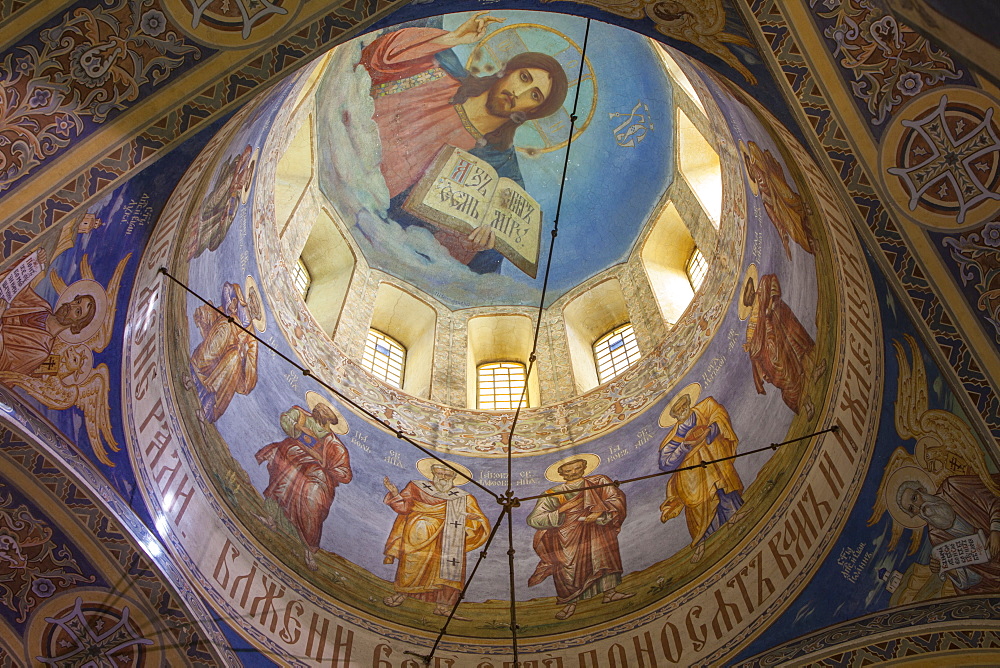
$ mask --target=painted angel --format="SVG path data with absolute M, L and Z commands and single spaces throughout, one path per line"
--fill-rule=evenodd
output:
M 20 388 L 52 410 L 65 410 L 75 406 L 82 411 L 90 443 L 98 459 L 107 466 L 114 466 L 107 453 L 106 446 L 116 452 L 120 450 L 112 432 L 108 399 L 110 385 L 108 367 L 104 364 L 94 366 L 93 355 L 104 351 L 112 338 L 118 293 L 126 264 L 130 258 L 130 253 L 119 262 L 106 289 L 95 279 L 86 254 L 82 257 L 80 268 L 81 279 L 68 285 L 51 269 L 49 273 L 50 282 L 58 295 L 55 308 L 50 311 L 51 318 L 57 319 L 60 313 L 66 313 L 74 325 L 40 330 L 51 344 L 44 347 L 44 359 L 28 368 L 23 365 L 0 365 L 0 382 Z M 18 341 L 6 341 L 11 335 L 23 333 L 11 327 L 12 332 L 4 332 L 4 345 Z
M 933 509 L 927 504 L 913 505 L 914 497 L 946 496 L 956 515 L 971 517 L 994 505 L 1000 498 L 1000 485 L 988 470 L 984 455 L 969 425 L 951 412 L 928 408 L 926 372 L 916 341 L 909 335 L 903 335 L 912 353 L 909 357 L 900 341 L 893 341 L 899 368 L 897 395 L 895 403 L 895 421 L 897 433 L 904 440 L 917 439 L 912 454 L 902 447 L 897 447 L 885 468 L 868 526 L 875 525 L 888 511 L 893 519 L 889 549 L 894 549 L 905 528 L 913 531 L 908 553 L 913 555 L 919 547 L 926 527 L 934 522 L 924 515 Z

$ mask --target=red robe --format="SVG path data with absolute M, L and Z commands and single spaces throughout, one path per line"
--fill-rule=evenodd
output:
M 308 437 L 290 438 L 265 446 L 256 453 L 257 464 L 268 461 L 269 483 L 263 494 L 264 498 L 275 500 L 311 550 L 316 551 L 319 547 L 323 524 L 328 516 L 337 485 L 351 482 L 352 476 L 347 449 L 335 435 L 329 434 L 310 447 L 307 443 Z
M 382 146 L 381 169 L 391 197 L 398 195 L 416 183 L 442 147 L 449 144 L 469 151 L 476 146 L 476 139 L 464 125 L 455 107 L 450 101 L 460 86 L 460 82 L 440 69 L 433 56 L 449 47 L 430 43 L 447 32 L 443 30 L 427 28 L 408 28 L 385 34 L 363 49 L 360 62 L 371 76 L 375 112 L 373 117 L 378 127 Z
M 611 479 L 601 474 L 582 478 L 583 484 L 565 483 L 549 490 L 557 495 L 540 498 L 528 519 L 528 524 L 538 529 L 533 541 L 533 547 L 541 560 L 528 581 L 529 586 L 537 585 L 551 575 L 555 586 L 558 602 L 564 604 L 611 589 L 619 583 L 623 568 L 618 545 L 618 534 L 626 515 L 626 497 L 618 488 L 611 486 L 579 492 L 573 488 L 612 483 Z M 588 515 L 595 512 L 605 514 L 606 523 L 581 521 Z M 557 521 L 559 526 L 550 526 Z
M 756 300 L 748 323 L 746 348 L 752 365 L 754 383 L 758 394 L 765 394 L 764 382 L 771 383 L 779 389 L 787 406 L 797 413 L 806 389 L 807 373 L 805 363 L 815 344 L 811 337 L 788 306 L 781 298 L 781 289 L 777 277 L 771 273 L 760 277 L 756 293 Z

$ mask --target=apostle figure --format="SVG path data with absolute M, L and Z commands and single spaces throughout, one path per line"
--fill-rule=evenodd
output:
M 911 479 L 902 481 L 896 490 L 894 516 L 899 516 L 907 527 L 916 530 L 926 525 L 931 545 L 935 546 L 929 563 L 931 572 L 946 577 L 958 594 L 1000 594 L 1000 498 L 988 489 L 978 475 L 959 475 L 946 478 L 933 494 L 928 488 L 929 476 L 918 475 Z M 958 552 L 964 555 L 964 564 L 943 568 L 938 550 L 946 549 L 946 543 L 977 535 L 981 538 L 982 547 L 973 550 L 967 542 Z M 1000 474 L 992 477 L 994 484 L 1000 483 Z
M 755 286 L 756 266 L 750 266 L 742 294 L 741 318 L 744 311 L 748 312 L 747 336 L 744 348 L 750 357 L 755 388 L 759 394 L 765 394 L 764 382 L 772 384 L 778 388 L 786 405 L 797 414 L 804 409 L 807 419 L 812 420 L 814 406 L 808 394 L 808 382 L 817 378 L 827 369 L 825 359 L 818 364 L 813 362 L 814 341 L 787 304 L 781 299 L 781 287 L 776 274 L 767 274 L 759 278 L 759 285 Z
M 269 483 L 263 494 L 264 499 L 277 504 L 299 535 L 305 547 L 304 555 L 307 568 L 317 570 L 314 554 L 318 551 L 324 523 L 329 514 L 337 485 L 350 483 L 352 476 L 348 451 L 339 437 L 347 433 L 349 428 L 342 415 L 328 402 L 315 392 L 308 392 L 306 396 L 309 410 L 296 405 L 281 415 L 280 424 L 288 438 L 261 448 L 255 455 L 257 463 L 268 462 Z M 260 518 L 273 529 L 276 525 L 272 515 Z
M 236 393 L 248 395 L 257 384 L 258 343 L 255 337 L 241 327 L 250 328 L 252 324 L 263 321 L 259 298 L 248 300 L 239 285 L 227 282 L 222 288 L 221 313 L 210 305 L 204 304 L 195 309 L 194 322 L 203 338 L 190 356 L 190 376 L 185 378 L 185 385 L 194 388 L 198 395 L 203 418 L 210 423 L 216 422 L 226 410 Z M 229 323 L 229 316 L 236 322 Z
M 466 236 L 406 214 L 400 205 L 442 148 L 450 145 L 463 149 L 490 163 L 501 177 L 507 177 L 524 187 L 513 143 L 515 129 L 528 120 L 546 117 L 560 109 L 568 91 L 567 77 L 561 65 L 551 56 L 530 51 L 513 56 L 494 76 L 478 77 L 467 73 L 451 52 L 451 47 L 475 43 L 484 37 L 489 24 L 504 20 L 492 17 L 485 12 L 479 12 L 450 33 L 439 29 L 410 27 L 390 32 L 376 39 L 363 50 L 360 63 L 372 77 L 372 94 L 382 150 L 380 167 L 390 194 L 390 217 L 404 227 L 412 225 L 427 227 L 454 258 L 479 274 L 499 271 L 502 256 L 493 249 L 495 238 L 492 227 L 486 223 Z
M 625 494 L 605 475 L 589 475 L 601 460 L 596 454 L 573 455 L 550 466 L 546 473 L 548 479 L 556 481 L 556 473 L 564 482 L 550 489 L 538 499 L 526 522 L 537 530 L 532 544 L 540 560 L 527 584 L 533 587 L 552 575 L 558 603 L 564 606 L 554 617 L 563 621 L 575 613 L 578 602 L 603 593 L 602 604 L 630 598 L 635 594 L 617 592 L 623 570 L 617 537 L 627 512 Z
M 204 196 L 196 224 L 190 226 L 187 247 L 187 259 L 191 260 L 198 257 L 206 250 L 215 251 L 223 242 L 236 215 L 239 205 L 247 200 L 256 163 L 253 146 L 247 144 L 240 153 L 227 157 L 213 180 L 211 188 Z
M 809 225 L 805 206 L 800 195 L 793 191 L 786 181 L 782 167 L 768 149 L 762 149 L 753 141 L 740 145 L 752 192 L 760 197 L 765 210 L 779 234 L 787 257 L 791 257 L 789 240 L 793 241 L 810 254 L 815 254 L 816 242 Z
M 743 503 L 743 484 L 731 460 L 715 461 L 736 454 L 738 441 L 725 408 L 711 396 L 697 402 L 699 385 L 693 384 L 683 390 L 661 416 L 660 425 L 672 427 L 659 447 L 659 468 L 664 471 L 673 471 L 679 468 L 698 467 L 675 472 L 668 480 L 665 500 L 660 506 L 662 522 L 666 522 L 684 512 L 694 551 L 691 561 L 696 564 L 704 554 L 706 539 L 726 522 L 735 518 Z
M 488 538 L 490 527 L 474 496 L 458 487 L 471 479 L 471 472 L 460 464 L 449 462 L 451 468 L 432 458 L 426 458 L 417 463 L 417 469 L 429 480 L 411 481 L 400 491 L 386 476 L 382 482 L 388 491 L 383 500 L 397 515 L 384 549 L 384 564 L 397 563 L 394 586 L 396 593 L 383 599 L 385 605 L 392 607 L 401 605 L 407 597 L 434 603 L 433 614 L 448 616 L 454 606 L 465 583 L 466 553 L 483 545 Z

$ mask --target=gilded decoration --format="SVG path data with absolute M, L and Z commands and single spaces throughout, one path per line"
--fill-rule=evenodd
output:
M 951 57 L 933 46 L 925 38 L 866 0 L 810 0 L 809 4 L 819 17 L 827 20 L 823 33 L 834 45 L 832 56 L 855 77 L 850 83 L 853 93 L 866 106 L 870 122 L 876 126 L 883 124 L 896 109 L 907 100 L 923 91 L 962 76 L 962 71 L 956 67 Z
M 897 207 L 920 224 L 946 228 L 982 222 L 1000 210 L 1000 136 L 995 115 L 997 101 L 979 91 L 962 87 L 935 90 L 920 96 L 901 109 L 893 119 L 884 138 L 881 153 L 881 163 L 885 185 Z
M 60 24 L 40 32 L 41 48 L 25 43 L 7 53 L 0 66 L 4 74 L 0 82 L 0 191 L 5 190 L 84 132 L 86 120 L 100 124 L 138 99 L 143 86 L 160 84 L 191 57 L 201 58 L 198 47 L 186 43 L 171 29 L 155 0 L 113 0 L 93 9 L 79 7 L 66 14 Z
M 980 228 L 958 236 L 944 238 L 941 243 L 948 250 L 950 257 L 958 266 L 958 272 L 962 285 L 975 291 L 977 298 L 974 302 L 982 319 L 991 327 L 994 340 L 1000 345 L 1000 221 L 993 221 Z
M 25 504 L 15 504 L 13 493 L 0 485 L 0 604 L 17 613 L 16 622 L 23 623 L 31 612 L 46 599 L 63 590 L 94 581 L 94 576 L 84 576 L 73 553 L 68 547 L 53 540 L 53 531 L 45 522 L 35 516 Z

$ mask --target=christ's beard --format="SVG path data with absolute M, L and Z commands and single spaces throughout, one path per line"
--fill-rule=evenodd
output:
M 485 106 L 487 112 L 493 116 L 500 117 L 505 119 L 510 117 L 510 111 L 505 107 L 506 98 L 502 97 L 498 89 L 494 87 L 487 92 L 487 97 Z
M 945 530 L 953 526 L 955 522 L 956 514 L 954 510 L 946 501 L 934 496 L 924 496 L 924 502 L 920 510 L 920 516 L 935 528 Z

